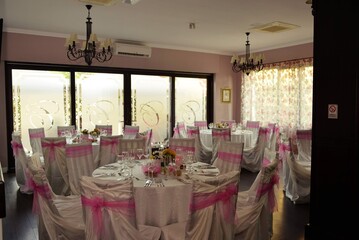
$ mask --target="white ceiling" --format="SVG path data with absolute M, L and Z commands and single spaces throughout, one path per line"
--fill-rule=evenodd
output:
M 92 31 L 100 38 L 110 38 L 119 42 L 133 42 L 155 47 L 214 53 L 229 55 L 236 53 L 241 54 L 245 52 L 245 43 L 246 39 L 245 32 L 250 31 L 251 52 L 256 52 L 307 43 L 313 42 L 313 17 L 311 13 L 311 5 L 306 4 L 306 0 L 142 0 L 133 5 L 123 3 L 119 0 L 113 6 L 102 6 L 93 4 L 91 15 L 93 23 Z M 83 37 L 86 33 L 86 20 L 87 14 L 86 3 L 79 0 L 0 0 L 0 17 L 4 19 L 4 32 L 21 32 L 44 35 L 66 37 L 71 33 L 76 33 Z M 298 25 L 296 29 L 274 33 L 262 32 L 251 28 L 277 21 Z M 196 29 L 189 29 L 189 23 L 195 22 Z

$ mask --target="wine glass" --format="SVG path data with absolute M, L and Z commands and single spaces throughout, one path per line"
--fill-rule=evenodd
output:
M 142 157 L 143 155 L 144 157 L 144 152 L 142 148 L 140 148 L 136 150 L 136 154 L 138 158 L 139 161 Z
M 127 166 L 130 170 L 130 176 L 128 177 L 133 178 L 133 168 L 134 168 L 136 164 L 135 157 L 133 152 L 129 152 L 127 162 Z

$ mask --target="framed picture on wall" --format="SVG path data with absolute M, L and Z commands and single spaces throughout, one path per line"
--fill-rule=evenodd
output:
M 223 88 L 225 89 L 221 89 L 221 101 L 226 103 L 230 103 L 231 101 L 231 89 L 227 88 Z

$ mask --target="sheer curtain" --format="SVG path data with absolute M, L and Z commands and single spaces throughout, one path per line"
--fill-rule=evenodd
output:
M 254 121 L 259 121 L 263 123 L 276 122 L 281 126 L 285 126 L 301 128 L 311 128 L 312 124 L 313 79 L 313 58 L 302 59 L 271 64 L 266 65 L 262 71 L 256 72 L 252 72 L 249 76 L 245 75 L 242 82 L 242 95 L 241 118 L 243 123 L 249 120 Z

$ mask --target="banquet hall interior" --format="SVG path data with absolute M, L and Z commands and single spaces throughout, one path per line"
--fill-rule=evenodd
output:
M 238 190 L 233 196 L 247 191 L 274 161 L 264 156 L 272 150 L 277 162 L 278 179 L 274 205 L 270 192 L 262 216 L 268 213 L 270 227 L 264 230 L 259 227 L 268 224 L 257 220 L 258 227 L 254 234 L 269 234 L 258 238 L 275 240 L 352 239 L 357 233 L 354 221 L 347 220 L 347 214 L 358 210 L 358 140 L 359 130 L 358 93 L 358 31 L 355 24 L 358 13 L 353 1 L 338 4 L 316 0 L 288 1 L 284 0 L 248 2 L 203 0 L 194 1 L 124 0 L 69 0 L 61 1 L 36 0 L 25 2 L 2 0 L 0 4 L 0 116 L 0 158 L 1 162 L 0 195 L 0 240 L 39 239 L 45 225 L 33 208 L 39 201 L 39 194 L 28 190 L 29 166 L 22 167 L 17 159 L 18 149 L 23 149 L 28 161 L 44 148 L 40 172 L 58 155 L 50 154 L 44 149 L 50 146 L 39 140 L 36 151 L 32 136 L 47 140 L 61 136 L 64 145 L 74 145 L 82 141 L 99 141 L 98 147 L 88 147 L 94 159 L 91 168 L 71 174 L 94 175 L 95 171 L 108 164 L 100 161 L 116 163 L 120 154 L 109 145 L 127 138 L 142 138 L 145 151 L 163 149 L 174 138 L 188 138 L 196 120 L 204 120 L 205 124 L 194 137 L 196 141 L 195 157 L 197 162 L 204 162 L 206 167 L 222 171 L 218 161 L 229 154 L 224 154 L 225 141 L 243 143 L 239 172 Z M 172 229 L 162 224 L 146 224 L 154 219 L 142 212 L 145 229 L 161 236 L 161 240 L 170 239 L 182 229 L 177 225 Z M 133 184 L 136 212 L 143 186 L 136 186 L 139 182 L 137 173 L 129 178 Z M 200 169 L 189 167 L 189 172 L 176 179 L 175 183 L 187 186 L 188 180 L 197 182 L 196 177 L 186 178 Z M 79 196 L 72 181 L 68 178 L 60 195 Z M 213 132 L 218 128 L 230 128 L 228 139 L 217 141 Z M 238 236 L 240 206 L 239 199 L 233 215 Z M 58 131 L 58 126 L 71 127 L 72 139 Z M 101 140 L 106 135 L 120 137 L 101 147 Z M 72 152 L 63 146 L 67 159 Z M 102 173 L 101 177 L 105 179 L 113 173 Z M 118 172 L 116 179 L 127 182 Z M 251 129 L 251 122 L 259 122 L 258 126 Z M 19 171 L 24 171 L 23 180 L 18 177 Z M 213 222 L 227 220 L 218 216 Z M 105 130 L 98 130 L 101 126 L 112 126 Z M 30 132 L 40 128 L 45 132 Z M 161 191 L 159 183 L 153 189 Z M 260 161 L 255 167 L 252 159 Z M 261 154 L 256 154 L 261 145 Z

